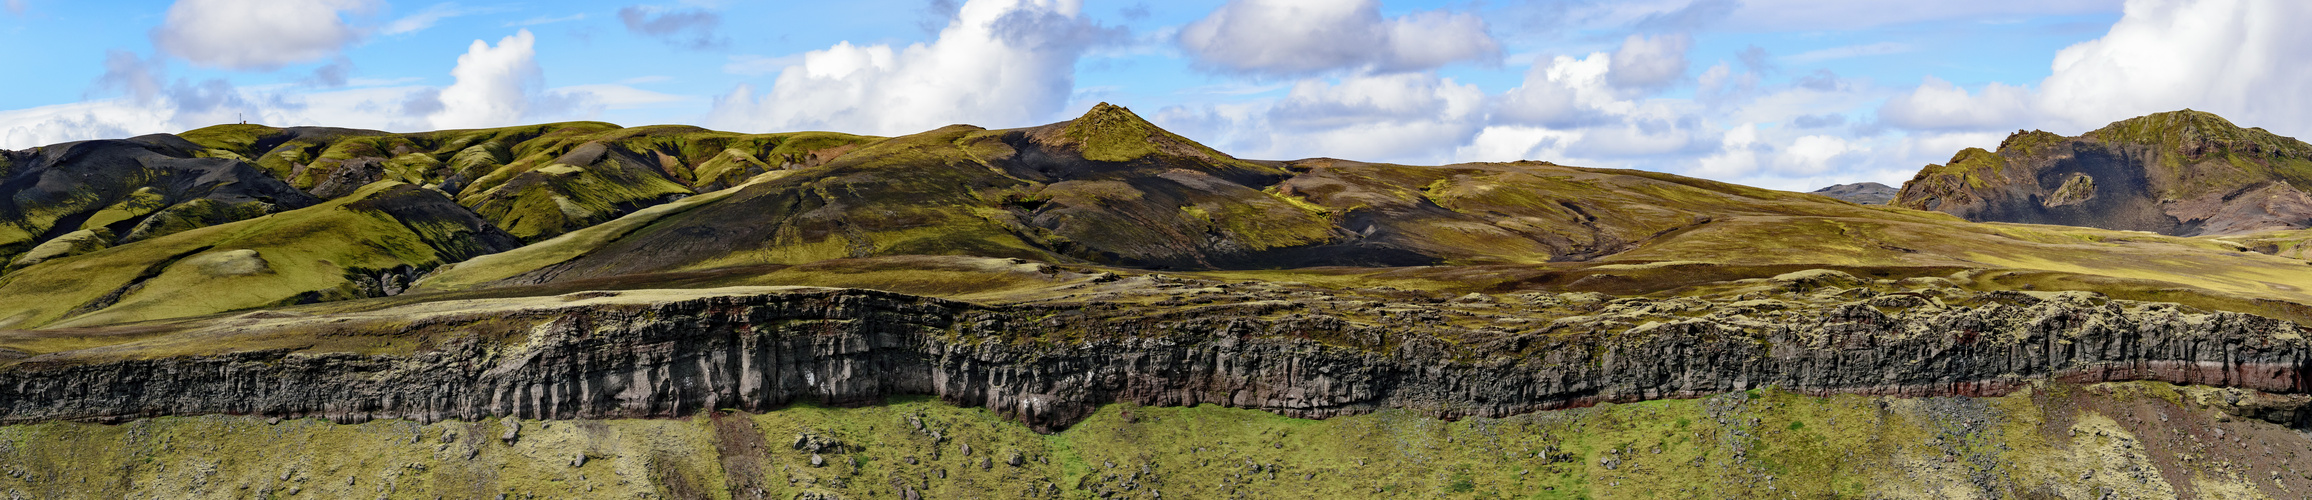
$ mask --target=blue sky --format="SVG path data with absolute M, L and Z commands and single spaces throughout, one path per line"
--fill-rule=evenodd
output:
M 2292 136 L 2312 129 L 2303 70 L 2312 3 L 2269 0 L 2045 0 L 2041 1 L 1663 0 L 1656 1 L 1058 0 L 681 1 L 669 3 L 356 0 L 194 0 L 139 2 L 0 0 L 0 63 L 13 70 L 0 99 L 0 149 L 187 129 L 242 118 L 274 125 L 324 125 L 406 131 L 587 119 L 634 125 L 677 123 L 753 132 L 817 129 L 895 136 L 959 122 L 1001 129 L 1064 120 L 1101 101 L 1124 105 L 1172 130 L 1244 157 L 1283 159 L 1320 156 L 1426 164 L 1534 159 L 1577 165 L 1649 169 L 1791 190 L 1864 180 L 1895 184 L 1964 147 L 1994 147 L 2008 132 L 2029 127 L 2075 135 L 2116 119 L 2191 106 Z

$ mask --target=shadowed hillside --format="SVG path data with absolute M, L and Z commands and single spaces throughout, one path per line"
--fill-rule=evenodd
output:
M 2068 225 L 2147 231 L 2173 235 L 2224 235 L 2312 227 L 2312 145 L 2255 128 L 2241 128 L 2214 114 L 2185 110 L 2120 121 L 2075 138 L 2039 131 L 2017 132 L 2004 141 L 1996 152 L 1972 148 L 1960 152 L 1946 165 L 1929 165 L 1904 186 L 1893 205 L 1952 213 L 1970 220 Z

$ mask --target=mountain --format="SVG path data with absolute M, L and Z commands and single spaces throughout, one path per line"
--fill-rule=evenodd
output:
M 1829 186 L 1810 193 L 1817 194 L 1860 204 L 1877 205 L 1885 205 L 1897 195 L 1898 189 L 1875 182 L 1862 182 Z
M 2226 235 L 2312 227 L 2312 145 L 2257 128 L 2242 128 L 2211 113 L 2183 110 L 2120 121 L 2075 138 L 2039 131 L 2023 131 L 2010 135 L 1995 152 L 1972 148 L 1961 151 L 1946 165 L 1929 165 L 1903 187 L 1892 203 L 1900 207 L 1947 212 L 1972 220 L 2067 225 L 2147 231 L 2173 235 Z
M 778 173 L 724 192 L 701 196 L 517 251 L 457 265 L 423 284 L 427 289 L 457 289 L 486 284 L 525 284 L 754 265 L 793 265 L 830 259 L 919 254 L 988 256 L 1157 269 L 1194 270 L 1461 264 L 1524 264 L 1595 260 L 1682 235 L 1698 227 L 1803 217 L 1850 218 L 1917 224 L 1944 222 L 1931 214 L 1865 208 L 1807 196 L 1639 171 L 1570 167 L 1538 162 L 1410 166 L 1327 159 L 1257 162 L 1238 159 L 1161 130 L 1122 107 L 1102 105 L 1073 121 L 1007 131 L 955 126 L 870 144 L 819 167 Z
M 0 252 L 0 489 L 12 497 L 766 498 L 1701 497 L 2300 497 L 2312 459 L 2266 450 L 2311 448 L 2312 358 L 2312 229 L 2284 229 L 2301 144 L 2189 112 L 2127 121 L 2079 138 L 2020 133 L 1998 152 L 1974 150 L 1906 185 L 1895 206 L 1841 201 L 1874 185 L 1798 194 L 1664 174 L 1529 161 L 1422 166 L 1327 159 L 1238 159 L 1104 102 L 1067 121 L 1005 130 L 959 125 L 890 138 L 819 132 L 752 134 L 586 122 L 410 133 L 248 124 L 1 153 Z M 1984 222 L 1917 208 L 2168 223 L 2168 234 L 2081 226 Z
M 244 162 L 206 156 L 203 147 L 174 135 L 150 135 L 124 140 L 101 140 L 59 144 L 25 151 L 0 152 L 0 258 L 10 269 L 114 245 L 143 240 L 189 229 L 313 205 L 319 200 Z

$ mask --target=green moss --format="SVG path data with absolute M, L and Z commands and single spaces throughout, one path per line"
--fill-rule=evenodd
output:
M 1274 172 L 1272 168 L 1243 161 L 1157 127 L 1125 108 L 1102 102 L 1096 105 L 1080 117 L 1069 122 L 1060 133 L 1063 143 L 1071 145 L 1087 160 L 1120 163 L 1129 162 L 1152 156 L 1188 158 L 1223 169 L 1235 169 L 1257 172 Z
M 21 275 L 0 285 L 0 327 L 28 328 L 70 319 L 99 324 L 191 316 L 304 301 L 352 298 L 362 293 L 349 279 L 348 273 L 405 266 L 427 268 L 470 256 L 471 234 L 465 230 L 444 232 L 431 220 L 398 220 L 387 214 L 363 208 L 363 203 L 393 197 L 400 203 L 437 194 L 395 182 L 380 182 L 328 203 L 273 216 L 190 230 L 77 256 L 46 261 L 20 271 Z M 252 271 L 224 273 L 196 264 L 202 256 L 221 255 L 237 250 L 248 250 L 264 264 Z
M 1161 152 L 1155 147 L 1154 135 L 1162 132 L 1124 108 L 1101 102 L 1083 116 L 1070 123 L 1062 134 L 1081 148 L 1084 158 L 1095 161 L 1126 162 Z
M 282 129 L 254 124 L 226 124 L 206 127 L 185 132 L 176 135 L 181 138 L 207 148 L 231 154 L 237 157 L 257 156 L 265 152 L 252 150 L 255 144 L 264 138 L 286 132 Z
M 2026 390 L 1999 398 L 1812 397 L 1774 390 L 1445 422 L 1398 409 L 1318 421 L 1227 408 L 1107 405 L 1063 432 L 1040 436 L 983 408 L 960 408 L 926 398 L 902 398 L 856 409 L 805 404 L 757 414 L 718 412 L 674 420 L 524 421 L 515 441 L 502 441 L 503 421 L 418 423 L 388 420 L 351 425 L 227 416 L 157 418 L 120 425 L 49 423 L 0 427 L 0 467 L 24 472 L 0 475 L 0 486 L 36 496 L 284 496 L 422 498 L 449 497 L 698 498 L 893 497 L 910 490 L 926 498 L 1446 498 L 1803 498 L 2011 496 L 2176 496 L 2171 480 L 2203 474 L 2196 490 L 2257 488 L 2274 468 L 2252 447 L 2172 446 L 2173 440 L 2220 428 L 2262 436 L 2276 447 L 2304 445 L 2303 436 L 2271 423 L 2226 423 L 2189 407 L 2173 387 L 2136 383 Z M 2212 473 L 2246 467 L 2252 479 Z M 816 452 L 794 445 L 811 439 L 826 445 Z
M 81 225 L 80 229 L 111 228 L 118 225 L 121 230 L 129 229 L 122 223 L 142 218 L 164 208 L 165 196 L 151 187 L 141 187 L 116 203 L 91 215 Z
M 2107 142 L 2157 145 L 2165 151 L 2193 157 L 2225 152 L 2252 153 L 2258 156 L 2284 156 L 2298 158 L 2312 157 L 2312 146 L 2292 138 L 2276 135 L 2259 128 L 2242 128 L 2215 114 L 2187 109 L 2178 111 L 2153 114 L 2115 122 L 2083 136 Z

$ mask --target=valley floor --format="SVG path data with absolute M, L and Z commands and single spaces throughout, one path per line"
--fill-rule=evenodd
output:
M 46 423 L 0 427 L 0 490 L 13 498 L 1382 498 L 2301 498 L 2311 491 L 2312 451 L 2308 433 L 2241 414 L 2293 421 L 2305 398 L 2150 382 L 2085 385 L 2042 384 L 1998 398 L 1811 397 L 1772 389 L 1449 422 L 1397 410 L 1323 420 L 1292 419 L 1249 409 L 1109 405 L 1065 431 L 1043 436 L 985 410 L 914 398 L 854 409 L 798 405 L 761 414 L 722 412 L 668 420 L 414 422 L 394 420 L 345 425 L 318 420 L 229 416 L 161 417 L 120 424 Z

